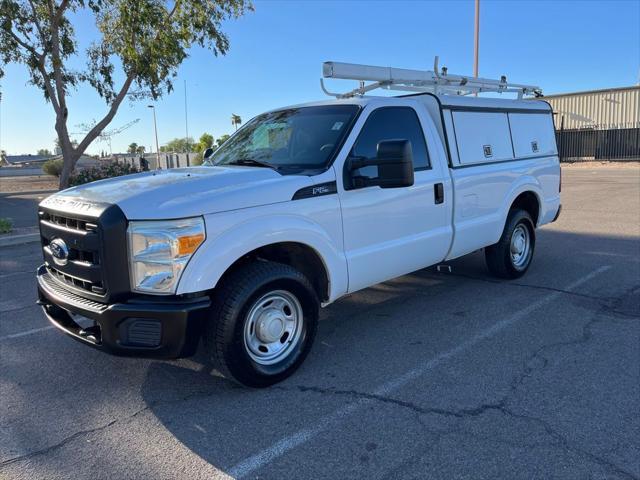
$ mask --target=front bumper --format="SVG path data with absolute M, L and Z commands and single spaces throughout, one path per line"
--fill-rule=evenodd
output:
M 47 270 L 46 266 L 42 265 L 37 272 L 39 303 L 49 321 L 55 326 L 78 341 L 111 354 L 118 355 L 168 359 L 186 357 L 195 354 L 210 301 L 209 297 L 204 296 L 186 299 L 132 299 L 125 303 L 104 304 L 83 298 L 69 291 L 57 282 Z M 74 314 L 93 320 L 93 325 L 82 327 L 74 318 Z

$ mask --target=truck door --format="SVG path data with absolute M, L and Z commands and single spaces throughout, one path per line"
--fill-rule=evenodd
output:
M 448 251 L 452 237 L 451 214 L 451 194 L 448 170 L 439 149 L 434 148 L 438 140 L 432 122 L 428 126 L 426 139 L 424 125 L 431 121 L 426 112 L 418 111 L 411 106 L 401 104 L 397 106 L 385 106 L 371 109 L 347 156 L 375 158 L 378 142 L 395 139 L 410 140 L 412 147 L 415 179 L 414 186 L 383 189 L 377 186 L 370 186 L 344 190 L 344 175 L 351 174 L 344 169 L 340 191 L 343 220 L 344 244 L 349 276 L 349 291 L 354 291 L 425 267 L 441 261 Z M 368 166 L 352 173 L 372 178 L 377 177 L 377 167 Z

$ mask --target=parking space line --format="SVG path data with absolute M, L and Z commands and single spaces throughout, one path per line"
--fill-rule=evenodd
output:
M 37 333 L 55 328 L 54 326 L 50 325 L 49 326 L 33 329 L 13 334 L 7 335 L 0 337 L 0 341 L 17 338 Z
M 359 409 L 375 400 L 363 398 L 345 406 L 321 418 L 315 426 L 301 430 L 280 440 L 258 453 L 242 461 L 229 469 L 228 474 L 237 479 L 244 477 L 267 465 L 274 460 L 308 441 Z M 461 353 L 480 342 L 490 338 L 526 317 L 534 311 L 551 302 L 563 295 L 563 291 L 557 291 L 547 295 L 517 311 L 512 315 L 498 322 L 455 347 L 434 357 L 426 363 L 380 386 L 373 393 L 374 397 L 387 395 L 399 389 L 415 379 L 425 374 L 443 362 Z M 609 270 L 612 266 L 608 265 L 599 268 L 584 276 L 567 286 L 564 290 L 571 291 L 586 283 L 605 271 Z

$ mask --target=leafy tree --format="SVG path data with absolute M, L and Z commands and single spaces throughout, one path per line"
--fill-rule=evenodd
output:
M 216 148 L 214 144 L 214 139 L 213 135 L 205 132 L 200 137 L 198 143 L 194 147 L 195 156 L 191 156 L 192 165 L 198 165 L 202 164 L 204 151 L 208 148 Z
M 136 153 L 138 148 L 138 144 L 134 142 L 128 146 L 128 151 L 126 152 L 135 154 Z
M 217 142 L 216 143 L 218 148 L 231 136 L 227 134 L 225 134 L 223 135 L 215 141 Z
M 51 151 L 47 149 L 40 149 L 37 151 L 37 155 L 42 156 L 51 156 Z
M 175 138 L 166 144 L 159 148 L 163 152 L 180 153 L 193 151 L 195 144 L 194 139 L 190 137 L 186 138 Z
M 228 18 L 237 18 L 253 7 L 248 0 L 0 0 L 0 78 L 4 73 L 4 66 L 9 63 L 23 63 L 29 71 L 31 83 L 41 90 L 46 100 L 51 103 L 56 116 L 55 127 L 64 159 L 64 166 L 60 176 L 60 185 L 63 189 L 69 185 L 69 177 L 78 159 L 115 116 L 124 98 L 139 99 L 150 97 L 155 99 L 172 90 L 172 80 L 192 45 L 208 48 L 216 55 L 226 53 L 229 47 L 228 37 L 220 31 L 221 23 Z M 95 122 L 77 146 L 72 145 L 67 125 L 68 115 L 67 97 L 81 83 L 89 84 L 108 106 L 103 117 Z M 82 12 L 93 15 L 100 36 L 85 52 L 78 52 L 73 24 L 74 15 Z M 86 58 L 87 67 L 79 71 L 70 66 Z
M 205 132 L 200 136 L 199 141 L 196 147 L 196 152 L 201 153 L 208 148 L 212 147 L 214 143 L 214 139 L 213 135 L 210 134 Z
M 143 145 L 139 145 L 136 150 L 136 153 L 140 154 L 144 154 L 146 149 L 145 148 Z

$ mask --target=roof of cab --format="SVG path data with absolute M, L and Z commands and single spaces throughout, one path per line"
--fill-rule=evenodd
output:
M 517 109 L 536 110 L 549 111 L 551 108 L 548 103 L 542 100 L 528 99 L 519 100 L 515 99 L 490 98 L 456 95 L 436 95 L 443 107 L 473 107 L 503 109 Z
M 416 94 L 399 96 L 364 96 L 352 97 L 344 99 L 329 99 L 293 105 L 283 108 L 293 108 L 315 106 L 348 104 L 364 106 L 373 101 L 380 102 L 386 100 L 390 100 L 401 98 L 410 99 L 431 98 L 436 97 L 441 105 L 445 108 L 450 107 L 463 107 L 497 109 L 501 109 L 538 110 L 547 112 L 551 110 L 549 104 L 542 100 L 531 99 L 523 100 L 496 98 L 487 98 L 470 96 L 454 95 L 436 95 L 429 93 L 420 93 Z M 282 110 L 282 107 L 274 110 Z

